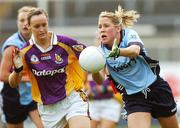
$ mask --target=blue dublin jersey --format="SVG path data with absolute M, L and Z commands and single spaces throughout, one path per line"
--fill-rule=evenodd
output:
M 120 56 L 117 58 L 106 58 L 106 64 L 107 67 L 109 72 L 115 81 L 121 84 L 125 87 L 127 94 L 133 94 L 138 92 L 141 91 L 149 86 L 155 81 L 157 76 L 151 71 L 151 69 L 147 63 L 144 59 L 144 58 L 139 55 L 137 58 L 132 58 L 121 56 Z M 123 37 L 121 42 L 120 43 L 119 48 L 125 48 L 130 46 L 131 45 L 139 45 L 143 51 L 147 54 L 146 49 L 145 51 L 144 45 L 142 41 L 139 37 L 136 31 L 126 28 L 127 29 L 123 29 Z M 101 49 L 102 51 L 104 56 L 107 57 L 109 53 L 111 50 L 106 47 L 105 45 L 101 45 Z

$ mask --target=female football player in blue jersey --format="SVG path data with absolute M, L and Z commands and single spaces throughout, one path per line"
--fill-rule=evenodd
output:
M 115 82 L 123 85 L 125 89 L 123 92 L 123 99 L 125 103 L 125 108 L 127 112 L 128 116 L 128 128 L 151 128 L 151 117 L 156 118 L 159 122 L 162 128 L 178 128 L 178 123 L 176 117 L 176 104 L 173 97 L 172 92 L 167 82 L 162 79 L 157 72 L 153 71 L 152 70 L 148 62 L 153 62 L 156 64 L 154 68 L 159 69 L 157 61 L 151 60 L 150 57 L 147 61 L 147 53 L 145 49 L 142 41 L 138 35 L 137 32 L 132 29 L 127 28 L 133 25 L 134 22 L 139 18 L 139 14 L 135 11 L 132 10 L 128 11 L 123 10 L 120 5 L 115 12 L 109 12 L 105 11 L 100 13 L 98 23 L 99 37 L 101 41 L 101 45 L 99 47 L 103 54 L 106 59 L 106 67 L 111 77 Z M 93 78 L 97 83 L 101 84 L 104 78 L 104 76 L 99 72 L 97 73 L 93 73 Z
M 71 38 L 60 35 L 58 35 L 48 31 L 48 15 L 44 10 L 40 9 L 32 10 L 28 15 L 28 23 L 30 28 L 32 32 L 32 37 L 29 43 L 31 44 L 20 52 L 16 49 L 13 61 L 16 68 L 11 74 L 9 78 L 9 82 L 12 87 L 16 87 L 19 82 L 21 78 L 22 73 L 26 73 L 29 75 L 30 81 L 32 84 L 32 96 L 35 101 L 38 102 L 38 110 L 44 126 L 46 128 L 62 128 L 66 127 L 73 128 L 90 128 L 90 120 L 88 114 L 88 104 L 85 99 L 81 98 L 81 96 L 86 98 L 80 94 L 84 84 L 85 78 L 84 72 L 83 72 L 78 61 L 78 58 L 81 52 L 85 47 L 84 45 Z

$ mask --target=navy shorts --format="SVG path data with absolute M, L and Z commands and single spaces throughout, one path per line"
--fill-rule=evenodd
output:
M 135 112 L 147 112 L 151 113 L 152 117 L 156 118 L 163 117 L 167 117 L 171 116 L 175 114 L 177 110 L 175 101 L 170 87 L 169 88 L 169 84 L 165 81 L 159 76 L 158 76 L 156 81 L 146 89 L 142 91 L 135 94 L 129 95 L 128 96 L 125 92 L 123 95 L 123 99 L 125 102 L 125 108 L 127 112 L 128 115 Z
M 2 93 L 3 105 L 2 109 L 4 113 L 6 122 L 9 123 L 15 124 L 22 123 L 27 117 L 30 111 L 36 110 L 37 108 L 37 103 L 33 101 L 30 104 L 26 105 L 21 105 L 19 99 L 20 101 L 20 98 L 18 90 L 15 88 L 11 88 L 8 84 L 4 84 L 4 86 L 1 93 Z

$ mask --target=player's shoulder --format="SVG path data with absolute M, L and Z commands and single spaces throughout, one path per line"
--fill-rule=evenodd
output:
M 125 35 L 129 34 L 133 34 L 136 33 L 137 34 L 136 30 L 130 28 L 126 28 L 124 29 L 123 30 Z
M 23 48 L 22 50 L 21 48 L 21 53 L 24 54 L 28 52 L 33 46 L 34 45 L 28 45 L 28 46 Z
M 133 29 L 127 28 L 125 29 L 124 30 L 124 38 L 122 39 L 127 40 L 136 40 L 137 42 L 137 40 L 141 42 L 143 41 L 140 41 L 140 39 L 138 33 Z
M 73 39 L 75 38 L 69 37 L 64 35 L 56 34 L 57 38 L 57 41 L 60 42 L 65 43 L 63 44 L 69 45 L 75 43 L 77 43 L 77 40 Z
M 21 41 L 18 37 L 18 33 L 14 33 L 14 34 L 9 37 L 9 38 L 5 40 L 2 46 L 2 51 L 4 51 L 7 47 L 14 46 L 19 48 L 19 46 L 21 43 Z
M 14 33 L 14 34 L 10 36 L 10 37 L 6 39 L 4 43 L 6 43 L 13 42 L 11 43 L 15 42 L 20 41 L 19 36 L 18 38 L 18 33 Z
M 57 35 L 56 33 L 57 39 L 58 44 L 57 42 L 57 44 L 62 47 L 63 45 L 64 49 L 66 46 L 66 48 L 70 48 L 77 52 L 81 52 L 86 46 L 85 45 L 70 37 L 63 35 Z

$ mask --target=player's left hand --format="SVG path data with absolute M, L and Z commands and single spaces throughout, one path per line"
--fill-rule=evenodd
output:
M 17 48 L 15 48 L 13 52 L 13 61 L 15 68 L 15 72 L 19 73 L 20 72 L 23 70 L 22 54 L 21 56 L 19 49 Z
M 119 42 L 118 42 L 116 38 L 115 37 L 114 41 L 111 52 L 109 53 L 108 58 L 110 57 L 114 57 L 117 58 L 118 57 L 120 53 L 120 49 L 118 47 Z

